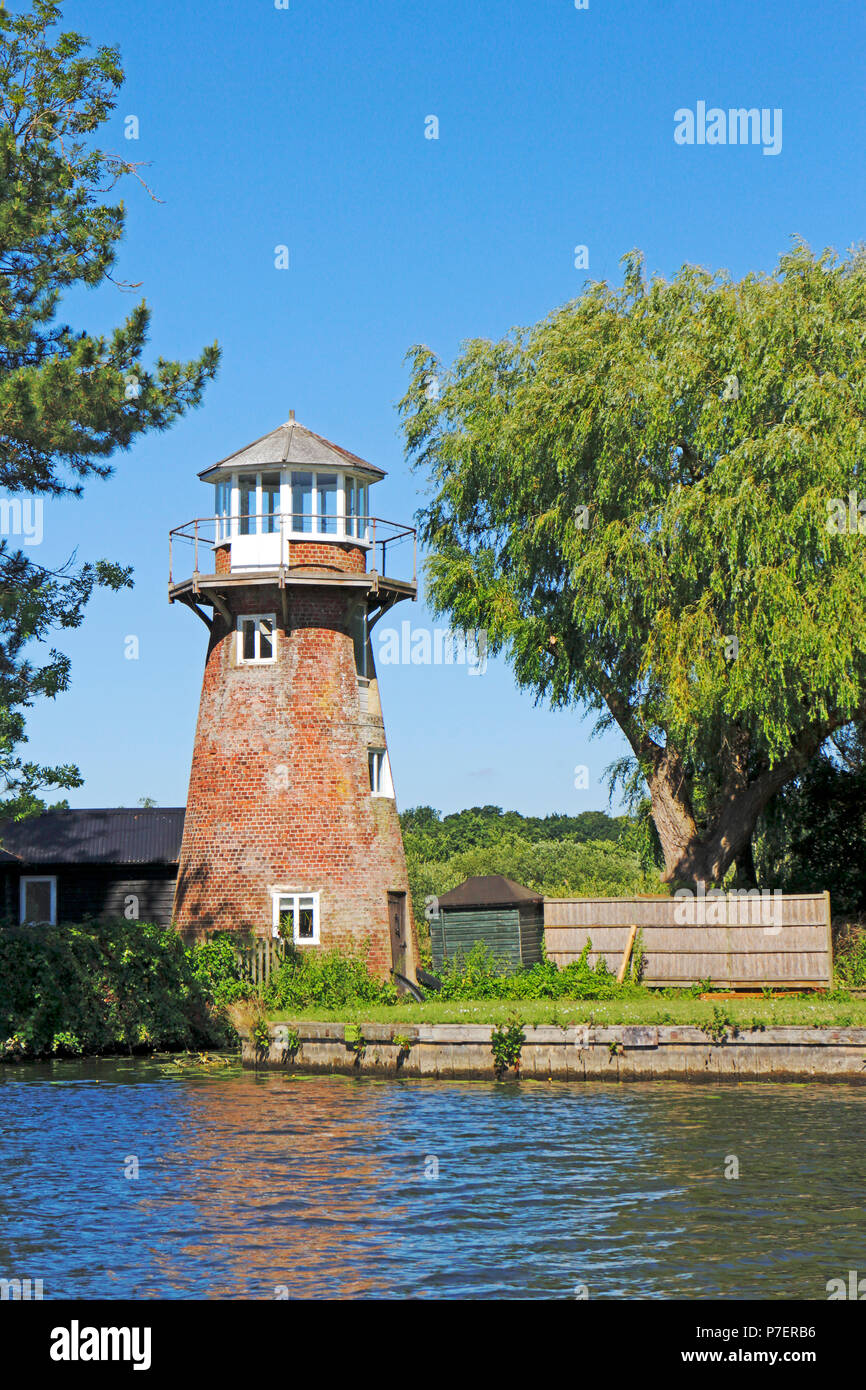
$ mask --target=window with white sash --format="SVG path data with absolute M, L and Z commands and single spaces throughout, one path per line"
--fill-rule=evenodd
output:
M 274 935 L 279 935 L 299 946 L 320 944 L 320 932 L 319 893 L 288 892 L 278 889 L 272 890 Z
M 242 615 L 237 620 L 238 634 L 238 664 L 270 664 L 276 661 L 276 617 L 274 613 L 262 615 Z

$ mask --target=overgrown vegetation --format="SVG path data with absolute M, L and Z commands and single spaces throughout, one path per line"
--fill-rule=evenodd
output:
M 799 777 L 781 791 L 767 809 L 756 836 L 755 857 L 759 879 L 790 892 L 830 890 L 834 913 L 856 913 L 866 909 L 866 737 L 861 726 L 854 724 L 837 733 Z
M 237 1043 L 236 1028 L 250 1032 L 261 1051 L 268 1046 L 267 1019 L 336 1016 L 348 1024 L 347 1046 L 362 1047 L 364 1021 L 451 1021 L 508 1023 L 519 1000 L 524 1022 L 693 1022 L 721 1041 L 721 1030 L 786 1023 L 866 1026 L 866 1001 L 852 998 L 848 990 L 866 987 L 866 932 L 854 925 L 837 948 L 837 988 L 829 995 L 726 1001 L 724 1008 L 699 998 L 710 982 L 700 982 L 687 990 L 648 990 L 640 984 L 636 951 L 631 976 L 621 986 L 603 960 L 589 965 L 590 942 L 578 960 L 561 969 L 548 959 L 528 968 L 511 969 L 480 943 L 441 974 L 442 989 L 418 1005 L 370 972 L 365 952 L 289 953 L 264 986 L 254 987 L 241 971 L 233 936 L 225 933 L 202 945 L 186 947 L 174 929 L 125 921 L 53 927 L 0 929 L 0 1055 L 8 1059 L 233 1047 Z M 288 1051 L 297 1049 L 298 1034 L 291 1032 Z
M 349 1003 L 392 1004 L 397 1000 L 397 988 L 389 981 L 381 981 L 370 972 L 365 953 L 335 950 L 319 952 L 299 951 L 289 945 L 283 962 L 271 971 L 270 979 L 262 989 L 261 996 L 268 1010 L 308 1007 L 317 1003 L 332 1008 Z
M 701 1029 L 715 1045 L 721 1045 L 727 1041 L 728 1037 L 735 1037 L 739 1031 L 729 1011 L 718 1005 L 714 1005 L 711 1020 L 701 1025 Z
M 491 1035 L 491 1049 L 494 1060 L 494 1072 L 499 1080 L 511 1069 L 519 1075 L 521 1052 L 526 1040 L 523 1023 L 518 1017 L 512 1016 L 503 1026 L 494 1028 Z
M 350 1024 L 345 1027 L 344 1036 L 345 1045 L 354 1055 L 355 1063 L 359 1065 L 365 1056 L 367 1044 L 361 1029 L 357 1024 Z
M 601 956 L 593 967 L 587 960 L 592 944 L 588 941 L 578 960 L 563 968 L 548 960 L 512 971 L 505 962 L 498 960 L 483 943 L 478 943 L 462 958 L 448 962 L 446 969 L 440 973 L 442 988 L 436 997 L 442 1000 L 476 999 L 605 999 L 627 994 L 637 987 L 629 981 L 620 986 Z
M 854 923 L 843 926 L 837 936 L 834 945 L 834 957 L 836 977 L 842 987 L 850 989 L 866 989 L 866 927 L 859 923 Z
M 233 1043 L 234 1033 L 224 1011 L 229 1001 L 241 997 L 246 989 L 230 942 L 187 948 L 174 929 L 123 920 L 56 927 L 7 927 L 0 931 L 0 1049 L 7 1058 L 220 1047 Z

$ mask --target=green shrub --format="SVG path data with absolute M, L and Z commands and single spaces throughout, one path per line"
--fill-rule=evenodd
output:
M 845 988 L 866 988 L 866 930 L 860 925 L 849 925 L 839 934 L 834 951 L 835 971 L 837 979 Z
M 250 982 L 243 976 L 237 953 L 237 939 L 232 933 L 224 932 L 215 935 L 206 942 L 192 946 L 189 950 L 192 971 L 205 994 L 218 1010 L 223 1011 L 230 1004 L 247 997 L 250 991 Z
M 364 953 L 335 950 L 323 952 L 308 952 L 289 947 L 283 961 L 271 972 L 269 981 L 262 987 L 262 997 L 265 1007 L 271 1011 L 320 1005 L 330 1008 L 359 1003 L 386 1004 L 396 1003 L 397 990 L 390 981 L 382 981 L 370 973 Z
M 185 948 L 175 929 L 122 920 L 46 927 L 13 927 L 0 930 L 0 1045 L 7 1056 L 68 1055 L 224 1046 L 229 1035 L 214 1006 L 214 992 L 203 965 L 195 969 L 193 953 Z
M 517 1075 L 519 1072 L 522 1048 L 526 1040 L 523 1023 L 518 1017 L 512 1016 L 505 1025 L 493 1028 L 491 1036 L 491 1049 L 494 1060 L 494 1071 L 497 1078 L 501 1079 L 511 1067 Z
M 448 961 L 439 976 L 443 989 L 435 997 L 445 1000 L 494 999 L 606 999 L 643 993 L 638 986 L 630 982 L 620 985 L 601 956 L 593 968 L 587 961 L 592 942 L 588 940 L 578 960 L 562 968 L 547 959 L 532 966 L 511 970 L 505 962 L 498 960 L 483 943 L 478 943 L 464 956 Z

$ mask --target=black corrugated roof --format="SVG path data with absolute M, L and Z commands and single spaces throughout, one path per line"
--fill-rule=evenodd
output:
M 1 856 L 13 855 L 22 864 L 79 863 L 133 864 L 156 863 L 176 863 L 179 856 L 185 813 L 185 807 L 161 808 L 113 808 L 50 810 L 25 820 L 0 822 L 0 862 L 9 862 Z
M 543 896 L 501 875 L 472 876 L 457 887 L 446 894 L 437 896 L 440 908 L 509 906 L 524 903 L 543 903 Z

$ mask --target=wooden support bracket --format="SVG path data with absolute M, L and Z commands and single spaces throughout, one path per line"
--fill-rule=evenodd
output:
M 212 589 L 211 597 L 215 607 L 224 620 L 228 629 L 231 630 L 233 625 L 231 613 L 224 599 Z

